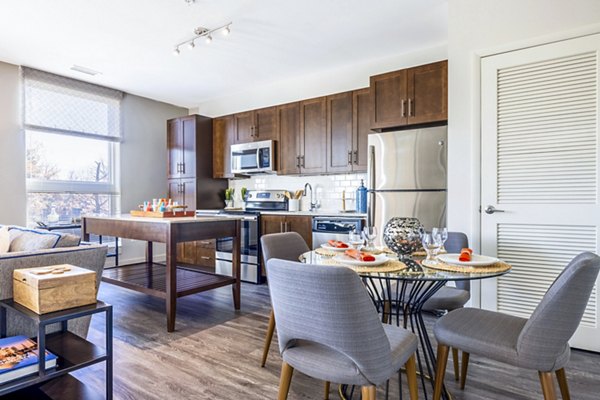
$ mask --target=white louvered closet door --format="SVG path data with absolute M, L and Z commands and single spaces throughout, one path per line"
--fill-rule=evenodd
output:
M 599 67 L 600 34 L 487 57 L 482 60 L 482 116 L 481 225 L 483 254 L 496 255 L 512 265 L 514 270 L 500 278 L 482 281 L 482 307 L 528 318 L 552 282 L 574 256 L 584 251 L 599 252 L 600 201 L 599 190 Z M 600 321 L 597 282 L 579 328 L 571 341 L 572 347 L 600 351 Z M 484 211 L 489 205 L 504 211 L 489 214 Z

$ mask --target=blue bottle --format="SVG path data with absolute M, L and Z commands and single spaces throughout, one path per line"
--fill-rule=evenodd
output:
M 364 180 L 361 180 L 361 183 L 356 192 L 356 212 L 361 213 L 366 213 L 367 211 L 367 189 L 364 185 Z

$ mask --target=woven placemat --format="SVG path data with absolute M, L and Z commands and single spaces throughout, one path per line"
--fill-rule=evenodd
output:
M 322 265 L 339 265 L 351 268 L 352 269 L 359 273 L 377 273 L 394 272 L 402 270 L 408 268 L 405 264 L 397 260 L 390 260 L 385 263 L 378 266 L 354 266 L 343 263 L 332 259 L 323 260 Z
M 322 248 L 318 248 L 314 250 L 316 254 L 327 257 L 332 257 L 338 254 L 343 254 L 343 252 L 337 252 L 335 251 Z
M 463 266 L 451 264 L 444 263 L 440 261 L 435 261 L 423 260 L 421 264 L 431 269 L 435 269 L 447 271 L 465 273 L 489 273 L 504 272 L 510 270 L 512 267 L 508 264 L 504 262 L 500 261 L 493 264 L 492 265 L 476 267 L 472 266 Z

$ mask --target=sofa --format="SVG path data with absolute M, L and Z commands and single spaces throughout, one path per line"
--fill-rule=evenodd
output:
M 17 269 L 38 267 L 62 264 L 69 264 L 89 269 L 96 272 L 96 284 L 98 290 L 106 258 L 107 245 L 80 243 L 77 239 L 76 243 L 70 242 L 68 247 L 56 247 L 27 251 L 11 251 L 0 254 L 0 299 L 4 300 L 13 297 L 13 271 Z M 37 336 L 36 326 L 29 320 L 13 312 L 8 311 L 7 316 L 7 332 L 9 336 L 16 335 Z M 91 317 L 84 317 L 69 321 L 68 329 L 78 335 L 85 338 L 88 332 Z M 59 330 L 60 325 L 48 327 L 47 333 Z M 26 230 L 41 235 L 46 235 L 48 231 L 34 230 Z M 14 229 L 23 229 L 18 226 Z

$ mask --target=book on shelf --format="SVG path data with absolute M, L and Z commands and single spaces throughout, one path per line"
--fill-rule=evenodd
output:
M 39 368 L 37 343 L 33 340 L 24 336 L 15 336 L 1 339 L 0 340 L 0 384 L 2 384 L 29 375 L 37 373 Z M 57 359 L 56 355 L 46 351 L 45 358 L 45 364 L 46 370 L 56 367 Z

